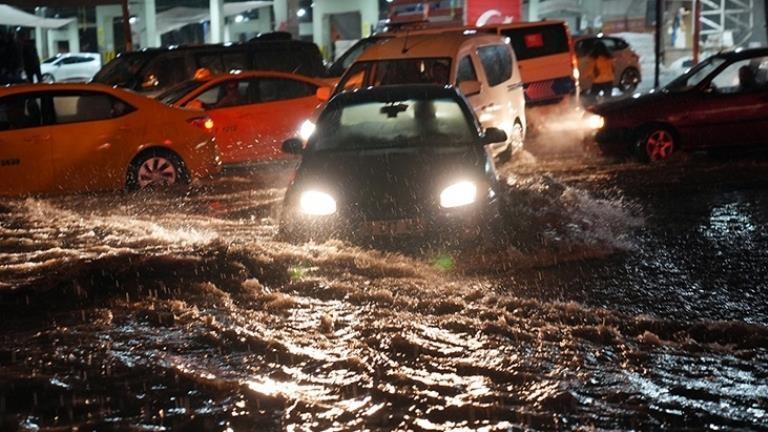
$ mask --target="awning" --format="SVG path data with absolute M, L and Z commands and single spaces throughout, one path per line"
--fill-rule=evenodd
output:
M 206 8 L 193 8 L 178 6 L 156 14 L 157 30 L 159 34 L 164 34 L 181 28 L 189 24 L 210 20 L 210 10 Z M 253 9 L 268 7 L 272 6 L 273 2 L 269 1 L 242 1 L 244 2 L 223 3 L 223 15 L 226 17 L 233 17 Z
M 25 12 L 5 4 L 0 4 L 0 25 L 10 26 L 33 27 L 38 27 L 52 29 L 59 28 L 67 25 L 75 19 L 73 18 L 58 19 L 56 18 L 46 18 Z

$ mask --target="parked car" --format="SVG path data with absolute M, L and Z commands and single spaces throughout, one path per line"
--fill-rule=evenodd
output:
M 692 150 L 767 144 L 765 133 L 768 128 L 768 49 L 762 48 L 721 53 L 708 58 L 674 80 L 659 91 L 639 97 L 610 102 L 590 108 L 594 113 L 602 117 L 603 127 L 597 132 L 596 140 L 603 151 L 610 154 L 618 152 L 634 154 L 642 160 L 654 161 L 667 159 L 679 150 Z
M 364 89 L 340 94 L 331 99 L 319 117 L 316 130 L 304 148 L 302 139 L 295 138 L 284 142 L 284 151 L 303 155 L 296 176 L 286 192 L 280 230 L 287 238 L 296 240 L 322 239 L 332 234 L 364 241 L 371 239 L 446 234 L 452 238 L 472 239 L 487 229 L 498 212 L 499 183 L 488 145 L 506 141 L 506 133 L 496 128 L 482 129 L 472 109 L 455 88 L 436 85 L 405 85 Z
M 49 85 L 20 85 L 0 89 L 0 195 L 17 195 L 93 191 L 111 189 L 138 189 L 170 186 L 217 173 L 221 165 L 213 141 L 211 120 L 203 113 L 173 108 L 133 93 L 97 84 L 53 84 Z
M 325 86 L 325 81 L 294 74 L 275 72 L 245 72 L 237 74 L 226 74 L 184 82 L 173 87 L 156 98 L 161 102 L 175 106 L 203 110 L 213 119 L 215 126 L 216 143 L 224 164 L 237 164 L 282 159 L 288 156 L 281 151 L 282 142 L 296 135 L 304 121 L 311 117 L 321 102 L 316 95 L 318 89 Z
M 64 53 L 45 60 L 40 64 L 43 81 L 48 83 L 57 82 L 86 82 L 91 80 L 101 67 L 101 57 L 99 53 Z
M 623 92 L 633 92 L 642 80 L 638 55 L 624 39 L 618 37 L 597 35 L 598 36 L 582 36 L 574 39 L 575 49 L 578 58 L 579 76 L 579 81 L 581 89 L 589 89 L 592 84 L 592 74 L 589 69 L 593 64 L 590 57 L 596 44 L 601 41 L 612 55 L 615 74 L 614 85 Z
M 94 77 L 94 81 L 112 86 L 118 86 L 151 95 L 156 95 L 174 85 L 194 78 L 196 73 L 203 70 L 212 75 L 241 71 L 264 70 L 272 70 L 296 73 L 312 77 L 325 77 L 326 71 L 319 49 L 314 43 L 310 42 L 277 38 L 263 38 L 244 43 L 170 47 L 148 49 L 136 52 L 122 54 L 110 62 Z
M 504 130 L 510 139 L 506 142 L 494 144 L 493 149 L 494 154 L 511 153 L 522 148 L 525 131 L 525 100 L 521 78 L 516 59 L 508 44 L 499 36 L 471 32 L 448 31 L 441 33 L 409 34 L 383 39 L 368 47 L 343 76 L 336 87 L 335 93 L 374 86 L 428 83 L 457 86 L 467 98 L 484 127 L 496 127 Z

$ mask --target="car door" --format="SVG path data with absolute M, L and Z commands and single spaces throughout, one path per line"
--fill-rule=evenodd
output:
M 252 139 L 253 132 L 248 109 L 251 101 L 248 94 L 249 83 L 248 79 L 229 79 L 211 84 L 196 91 L 196 95 L 192 96 L 190 102 L 184 103 L 185 107 L 195 106 L 203 108 L 214 123 L 214 131 L 217 145 L 223 163 L 228 164 L 241 162 L 253 146 Z
M 699 142 L 705 146 L 730 146 L 763 144 L 767 142 L 764 135 L 768 127 L 768 57 L 758 57 L 736 61 L 726 66 L 709 81 L 709 86 L 703 89 L 701 107 L 692 107 L 691 112 L 697 121 L 699 134 Z
M 476 111 L 483 127 L 496 127 L 504 129 L 508 134 L 511 130 L 510 117 L 510 93 L 515 90 L 509 81 L 512 76 L 512 60 L 507 46 L 498 44 L 477 47 L 477 56 L 481 66 L 480 73 L 485 75 L 480 94 L 481 104 Z
M 46 124 L 42 93 L 14 95 L 0 98 L 0 195 L 18 195 L 51 191 L 53 187 L 53 172 L 50 154 L 50 127 Z
M 251 95 L 259 101 L 248 108 L 248 113 L 253 129 L 253 147 L 248 155 L 256 160 L 267 160 L 282 159 L 290 157 L 281 151 L 282 144 L 286 139 L 296 136 L 301 124 L 310 117 L 320 102 L 316 97 L 317 86 L 309 82 L 296 79 L 280 77 L 261 77 L 251 83 L 258 86 L 254 89 L 250 89 Z
M 122 117 L 134 109 L 107 93 L 92 91 L 58 91 L 50 93 L 52 100 L 54 119 L 52 127 L 51 154 L 55 176 L 62 191 L 91 191 L 116 188 L 123 184 L 125 167 L 125 162 L 121 156 L 125 144 L 136 131 L 136 127 L 123 121 Z

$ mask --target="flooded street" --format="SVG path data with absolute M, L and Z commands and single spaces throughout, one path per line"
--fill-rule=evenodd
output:
M 234 173 L 181 195 L 170 193 L 111 194 L 1 200 L 0 210 L 0 430 L 220 430 L 442 430 L 685 429 L 768 430 L 768 211 L 768 162 L 764 158 L 723 160 L 697 156 L 653 166 L 578 157 L 534 159 L 530 157 L 500 167 L 511 203 L 502 234 L 471 249 L 439 246 L 384 250 L 332 240 L 321 244 L 290 245 L 277 237 L 280 203 L 291 173 L 287 168 Z

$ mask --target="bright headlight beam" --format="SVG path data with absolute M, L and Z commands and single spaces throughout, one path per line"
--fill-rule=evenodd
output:
M 305 120 L 301 125 L 299 129 L 299 135 L 301 139 L 305 141 L 309 139 L 314 132 L 316 128 L 315 124 L 309 120 Z
M 306 191 L 301 194 L 299 202 L 299 206 L 302 213 L 315 216 L 323 216 L 330 215 L 336 212 L 336 202 L 333 197 L 326 193 L 317 191 Z
M 599 115 L 593 114 L 589 115 L 586 119 L 586 123 L 589 129 L 600 129 L 604 127 L 605 125 L 605 118 Z
M 445 188 L 440 194 L 440 205 L 444 208 L 451 208 L 463 206 L 471 204 L 475 202 L 477 197 L 477 187 L 475 183 L 470 181 L 460 181 Z

